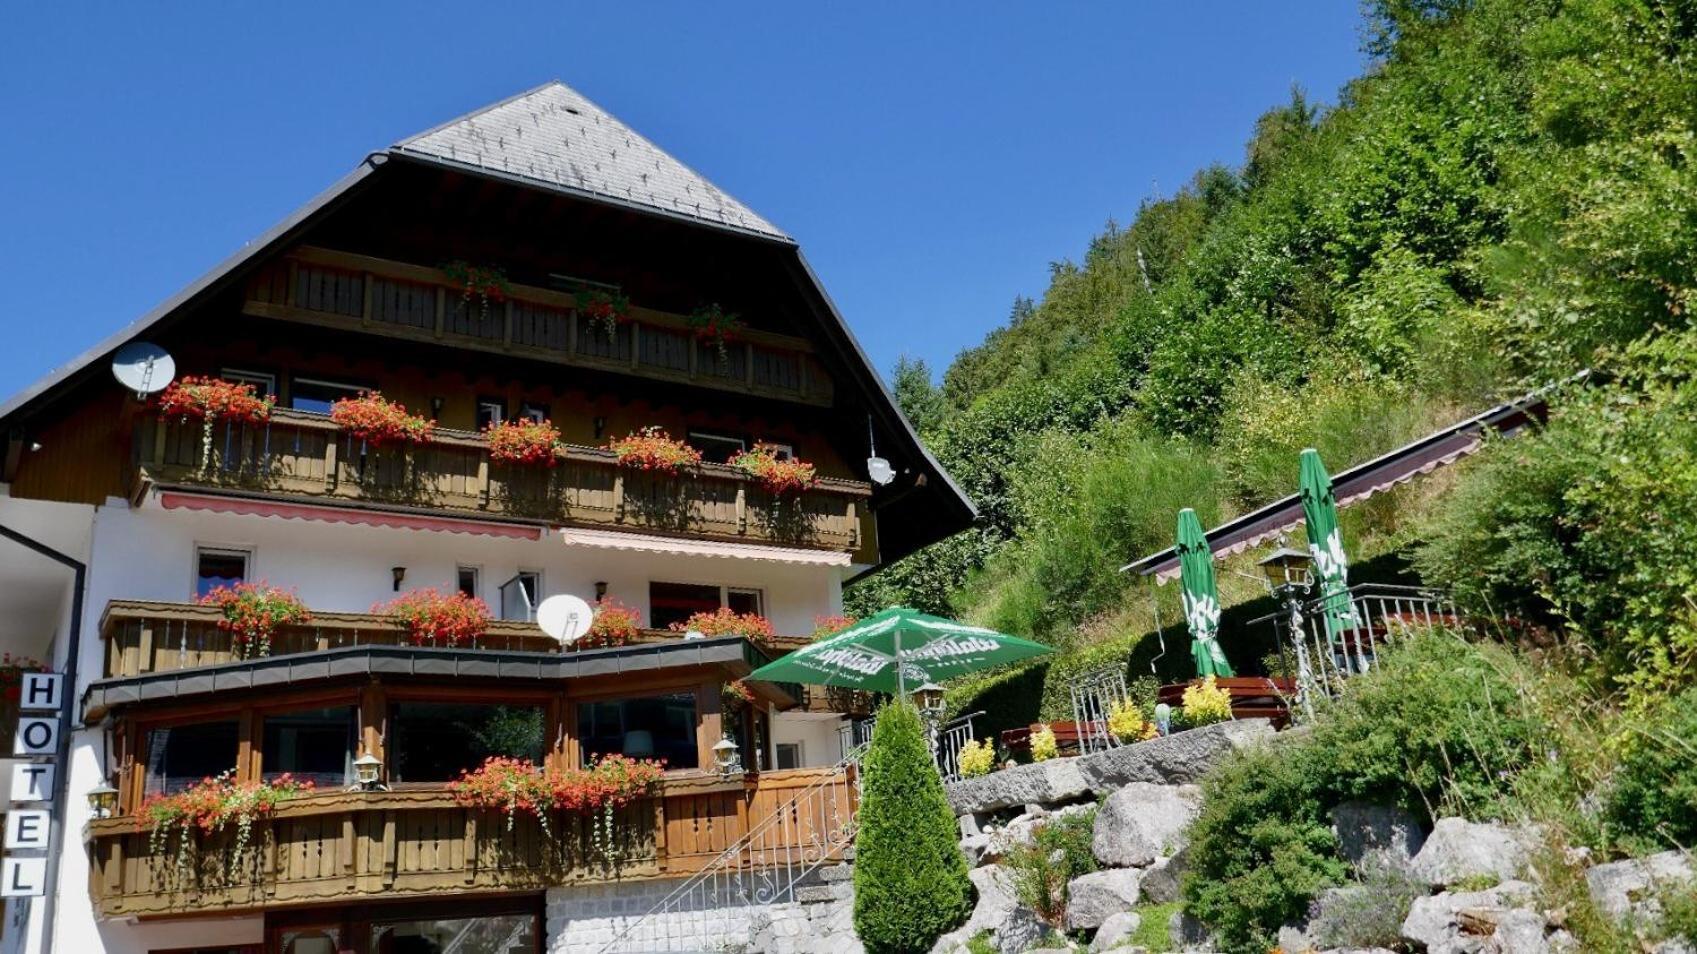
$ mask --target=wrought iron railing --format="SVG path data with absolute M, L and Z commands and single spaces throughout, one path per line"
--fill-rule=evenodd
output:
M 936 742 L 933 754 L 938 771 L 945 783 L 957 780 L 961 777 L 959 760 L 962 748 L 975 739 L 973 721 L 976 717 L 984 715 L 982 710 L 956 718 L 937 727 Z
M 1328 613 L 1324 597 L 1299 601 L 1294 614 L 1288 610 L 1250 623 L 1273 621 L 1281 643 L 1280 652 L 1291 666 L 1305 706 L 1317 697 L 1331 697 L 1349 677 L 1371 670 L 1376 663 L 1378 651 L 1412 628 L 1461 625 L 1465 622 L 1446 593 L 1428 588 L 1386 584 L 1359 584 L 1348 589 L 1347 609 L 1340 613 Z
M 1081 755 L 1116 747 L 1121 743 L 1109 728 L 1108 721 L 1112 711 L 1129 697 L 1123 664 L 1082 674 L 1068 686 Z
M 763 906 L 796 901 L 796 889 L 805 885 L 826 864 L 848 860 L 856 830 L 858 806 L 858 766 L 865 747 L 855 747 L 831 772 L 770 812 L 743 837 L 628 925 L 623 926 L 599 954 L 747 949 L 759 925 L 757 915 Z

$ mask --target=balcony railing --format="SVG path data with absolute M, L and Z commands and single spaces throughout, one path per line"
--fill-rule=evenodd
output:
M 470 432 L 439 430 L 431 443 L 411 448 L 375 448 L 350 437 L 324 415 L 278 408 L 267 423 L 216 422 L 209 443 L 202 423 L 154 419 L 144 425 L 139 442 L 139 479 L 155 485 L 210 488 L 435 512 L 452 516 L 475 516 L 850 551 L 860 548 L 860 517 L 870 484 L 828 477 L 800 495 L 776 497 L 736 468 L 709 463 L 675 476 L 621 468 L 613 452 L 601 448 L 569 446 L 553 468 L 492 463 L 485 439 Z
M 158 849 L 132 816 L 90 822 L 91 893 L 100 916 L 108 918 L 231 912 L 282 905 L 425 896 L 447 893 L 528 890 L 575 882 L 684 876 L 699 871 L 802 790 L 846 770 L 834 767 L 721 778 L 700 773 L 666 778 L 657 796 L 617 810 L 611 851 L 596 848 L 589 817 L 555 812 L 546 828 L 523 813 L 511 821 L 500 811 L 459 806 L 442 787 L 370 792 L 324 792 L 290 800 L 254 822 L 248 849 L 237 852 L 233 829 L 199 836 L 180 860 L 173 844 Z M 854 798 L 853 784 L 838 785 L 843 800 Z M 799 832 L 792 850 L 812 847 Z M 851 817 L 854 805 L 845 803 L 839 811 Z

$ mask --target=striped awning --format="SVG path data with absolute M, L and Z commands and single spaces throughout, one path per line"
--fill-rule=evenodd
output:
M 805 565 L 847 567 L 851 562 L 850 554 L 838 551 L 721 541 L 569 527 L 559 529 L 560 537 L 568 546 L 601 548 L 640 552 L 752 560 Z

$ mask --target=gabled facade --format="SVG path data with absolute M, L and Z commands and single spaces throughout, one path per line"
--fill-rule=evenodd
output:
M 968 525 L 972 506 L 918 443 L 789 236 L 572 90 L 553 82 L 370 154 L 348 177 L 167 303 L 3 405 L 0 648 L 45 662 L 71 682 L 56 783 L 44 801 L 10 806 L 51 810 L 55 838 L 44 896 L 9 901 L 0 950 L 323 952 L 349 950 L 595 951 L 613 921 L 582 899 L 605 896 L 625 918 L 659 885 L 697 873 L 796 790 L 843 774 L 844 736 L 868 700 L 807 688 L 735 682 L 840 613 L 843 582 Z M 456 801 L 446 784 L 496 754 L 572 770 L 610 754 L 666 760 L 665 778 L 616 814 L 516 820 Z M 144 805 L 226 771 L 240 785 L 306 777 L 317 785 L 258 824 L 242 849 L 228 830 L 204 834 L 186 855 L 150 836 Z M 176 420 L 113 379 L 112 354 L 137 340 L 163 347 L 184 376 L 247 384 L 276 400 L 265 419 Z M 494 618 L 472 639 L 421 644 L 378 606 L 423 586 L 484 600 Z M 276 627 L 265 652 L 240 638 L 205 594 L 239 580 L 293 590 L 312 616 Z M 559 644 L 534 622 L 535 606 L 560 593 L 630 609 L 637 630 L 595 647 Z M 331 418 L 335 401 L 373 390 L 437 424 L 427 442 L 385 447 Z M 674 474 L 632 467 L 610 445 L 656 426 L 703 456 Z M 560 435 L 546 462 L 516 463 L 491 452 L 491 424 L 546 419 Z M 804 489 L 770 487 L 729 462 L 758 443 L 816 466 L 817 479 Z M 770 633 L 717 635 L 691 616 L 725 609 L 766 619 Z M 109 817 L 94 817 L 88 794 L 106 784 L 118 791 Z M 379 761 L 379 785 L 358 786 L 354 760 Z M 870 480 L 872 456 L 888 459 L 894 479 Z M 722 767 L 725 739 L 737 743 L 737 771 Z

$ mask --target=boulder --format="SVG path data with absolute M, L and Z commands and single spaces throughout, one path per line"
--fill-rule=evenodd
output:
M 976 867 L 984 860 L 992 845 L 992 837 L 982 833 L 967 836 L 961 839 L 960 846 L 963 853 L 966 857 L 970 867 Z
M 1407 870 L 1412 860 L 1421 849 L 1426 839 L 1423 827 L 1415 816 L 1400 808 L 1375 805 L 1363 802 L 1345 802 L 1332 811 L 1333 831 L 1337 839 L 1340 855 L 1359 869 L 1377 861 L 1401 870 Z
M 1042 804 L 1072 801 L 1090 792 L 1078 768 L 1079 758 L 1065 758 L 1016 766 L 975 778 L 958 780 L 945 786 L 950 805 L 956 815 L 990 812 L 1033 804 Z
M 1026 954 L 1053 941 L 1066 942 L 1051 927 L 1039 919 L 1031 909 L 1020 906 L 1001 924 L 995 928 L 993 936 L 994 943 L 1000 954 Z
M 1411 863 L 1410 870 L 1415 877 L 1435 887 L 1443 887 L 1474 878 L 1495 878 L 1501 882 L 1521 877 L 1528 869 L 1529 853 L 1526 833 L 1493 823 L 1475 823 L 1459 818 L 1446 818 L 1438 821 Z
M 1164 904 L 1180 900 L 1182 877 L 1188 869 L 1188 846 L 1184 846 L 1170 856 L 1158 858 L 1144 870 L 1141 885 L 1143 897 L 1151 903 Z
M 1227 721 L 1093 754 L 1075 759 L 1084 784 L 1097 795 L 1104 795 L 1133 782 L 1177 784 L 1198 782 L 1225 754 L 1263 742 L 1275 736 L 1270 721 L 1262 719 Z
M 1169 919 L 1168 926 L 1169 942 L 1175 950 L 1184 951 L 1213 950 L 1215 946 L 1213 938 L 1202 923 L 1182 910 L 1174 911 Z
M 1115 792 L 1103 803 L 1097 814 L 1093 831 L 1092 850 L 1098 861 L 1109 867 L 1141 867 L 1150 865 L 1158 858 L 1172 855 L 1186 847 L 1185 831 L 1200 809 L 1200 790 L 1195 786 L 1176 786 L 1139 782 L 1129 784 Z
M 990 931 L 997 949 L 1007 954 L 1025 951 L 1053 935 L 1053 931 L 1041 922 L 1032 911 L 1019 903 L 1008 872 L 1002 866 L 991 864 L 971 870 L 968 875 L 977 892 L 977 902 L 971 915 L 961 927 L 939 938 L 931 950 L 932 954 L 959 954 L 967 949 L 967 943 L 981 932 Z
M 1051 812 L 1040 808 L 1035 812 L 1025 812 L 1001 826 L 986 826 L 985 833 L 988 838 L 981 860 L 996 861 L 1015 847 L 1033 843 L 1037 829 L 1065 818 L 1091 811 L 1095 807 L 1089 803 L 1062 807 Z M 963 851 L 968 849 L 964 839 L 962 843 Z
M 1066 921 L 1067 930 L 1086 930 L 1098 928 L 1112 916 L 1131 910 L 1139 901 L 1140 873 L 1134 869 L 1108 869 L 1083 875 L 1069 882 Z
M 1530 902 L 1533 888 L 1524 882 L 1508 881 L 1488 890 L 1469 892 L 1447 892 L 1415 899 L 1401 927 L 1403 936 L 1422 945 L 1430 954 L 1478 954 L 1483 951 L 1487 940 L 1511 909 Z
M 1482 949 L 1488 954 L 1553 954 L 1561 948 L 1552 944 L 1546 933 L 1548 925 L 1544 916 L 1534 911 L 1522 909 L 1510 909 L 1498 921 L 1494 932 Z
M 1588 870 L 1586 875 L 1589 892 L 1594 902 L 1604 913 L 1617 920 L 1628 919 L 1647 920 L 1659 914 L 1660 907 L 1656 897 L 1657 891 L 1697 880 L 1692 857 L 1676 850 L 1636 859 L 1629 859 L 1596 866 Z
M 1109 950 L 1129 940 L 1141 928 L 1142 916 L 1129 910 L 1111 915 L 1102 922 L 1092 939 L 1089 950 L 1093 954 Z

